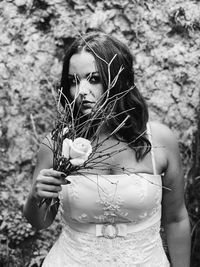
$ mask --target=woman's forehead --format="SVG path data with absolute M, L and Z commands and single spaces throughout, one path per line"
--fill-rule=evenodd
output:
M 82 51 L 82 52 L 74 54 L 70 59 L 69 64 L 69 74 L 71 75 L 76 74 L 80 76 L 84 76 L 87 73 L 96 72 L 97 70 L 96 63 L 95 59 L 93 55 L 85 51 Z

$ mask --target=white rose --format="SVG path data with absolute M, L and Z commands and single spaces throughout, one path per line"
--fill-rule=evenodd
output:
M 84 138 L 78 137 L 80 138 L 77 138 L 73 141 L 69 139 L 66 138 L 63 142 L 62 155 L 67 158 L 70 158 L 70 162 L 72 165 L 77 166 L 82 165 L 88 158 L 92 151 L 92 149 L 91 142 L 88 140 Z
M 65 140 L 64 138 L 62 149 L 62 155 L 67 158 L 71 157 L 70 156 L 70 149 L 72 142 L 73 141 L 67 138 Z

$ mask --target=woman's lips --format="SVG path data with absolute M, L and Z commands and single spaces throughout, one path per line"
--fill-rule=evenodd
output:
M 94 102 L 88 101 L 83 101 L 82 104 L 83 107 L 86 108 L 91 108 L 93 106 Z

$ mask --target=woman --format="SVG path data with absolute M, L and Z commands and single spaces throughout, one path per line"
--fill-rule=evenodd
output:
M 67 52 L 64 60 L 61 84 L 63 91 L 62 105 L 65 105 L 65 101 L 76 102 L 74 113 L 84 118 L 90 117 L 98 102 L 102 108 L 116 99 L 113 109 L 116 116 L 107 119 L 96 137 L 96 143 L 103 139 L 103 151 L 109 151 L 112 155 L 104 161 L 104 168 L 99 168 L 98 164 L 91 170 L 87 169 L 87 165 L 82 175 L 69 175 L 66 182 L 66 174 L 52 169 L 53 165 L 53 155 L 48 146 L 42 145 L 38 153 L 38 159 L 32 187 L 24 209 L 25 216 L 33 226 L 39 229 L 45 228 L 52 224 L 58 210 L 58 205 L 54 205 L 50 210 L 45 203 L 39 208 L 38 203 L 45 198 L 60 199 L 64 222 L 63 231 L 44 261 L 43 267 L 58 266 L 119 266 L 166 267 L 170 265 L 163 248 L 159 232 L 161 220 L 166 233 L 170 262 L 173 267 L 189 267 L 190 239 L 190 229 L 188 216 L 184 202 L 184 182 L 177 142 L 169 128 L 157 122 L 148 122 L 148 111 L 145 101 L 134 84 L 134 76 L 132 66 L 133 60 L 129 49 L 119 41 L 102 33 L 92 33 L 76 40 Z M 110 82 L 115 80 L 110 89 L 108 89 Z M 116 128 L 120 128 L 114 134 L 110 135 Z M 92 129 L 88 134 L 87 139 L 91 137 Z M 118 152 L 112 154 L 112 149 Z

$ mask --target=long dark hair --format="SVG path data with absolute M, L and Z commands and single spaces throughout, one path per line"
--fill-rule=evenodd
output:
M 83 36 L 74 41 L 71 46 L 67 51 L 64 60 L 61 81 L 61 86 L 66 97 L 71 101 L 70 90 L 70 84 L 68 80 L 69 63 L 71 56 L 83 50 L 92 54 L 95 58 L 97 68 L 105 91 L 108 87 L 108 67 L 105 62 L 110 63 L 114 56 L 110 70 L 111 81 L 115 78 L 119 71 L 120 67 L 124 67 L 123 68 L 115 85 L 110 91 L 109 97 L 113 99 L 113 97 L 123 92 L 128 91 L 125 95 L 116 102 L 115 109 L 116 114 L 122 114 L 116 118 L 118 119 L 113 119 L 109 120 L 109 124 L 110 130 L 116 129 L 116 128 L 129 114 L 129 118 L 124 126 L 117 133 L 115 137 L 119 140 L 127 142 L 131 148 L 135 151 L 137 161 L 141 160 L 151 149 L 151 145 L 146 134 L 146 127 L 148 120 L 148 109 L 144 99 L 138 90 L 134 83 L 133 58 L 130 51 L 127 46 L 115 38 L 100 32 L 95 32 Z M 61 102 L 64 106 L 64 97 Z

